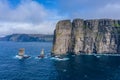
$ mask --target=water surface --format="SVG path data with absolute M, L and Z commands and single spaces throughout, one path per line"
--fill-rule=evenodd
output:
M 93 55 L 86 55 L 72 56 L 66 57 L 70 59 L 65 60 L 61 60 L 53 59 L 50 57 L 50 53 L 52 45 L 52 43 L 48 42 L 8 42 L 0 42 L 0 80 L 120 80 L 120 56 L 109 56 L 101 55 L 98 57 L 97 57 Z M 15 57 L 18 52 L 19 48 L 25 48 L 27 54 L 33 57 L 23 60 L 16 59 Z M 43 59 L 38 59 L 34 58 L 38 55 L 39 55 L 40 51 L 43 47 L 45 51 L 45 53 L 47 56 L 47 58 Z

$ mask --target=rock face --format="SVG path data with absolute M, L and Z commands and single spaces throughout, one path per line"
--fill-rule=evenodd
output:
M 72 22 L 71 24 L 70 20 L 66 20 L 58 22 L 58 25 L 57 23 L 56 28 L 54 32 L 54 38 L 53 43 L 54 41 L 53 51 L 55 54 L 59 54 L 68 52 L 69 50 L 70 48 L 71 50 L 71 35 L 72 31 L 71 33 L 72 29 Z
M 100 54 L 101 53 L 120 53 L 120 20 L 104 19 L 87 20 L 79 19 L 75 19 L 71 22 L 70 20 L 64 20 L 60 21 L 57 23 L 56 28 L 54 32 L 54 38 L 52 52 L 54 55 L 70 53 L 76 53 L 74 54 L 82 53 L 89 54 L 96 53 Z

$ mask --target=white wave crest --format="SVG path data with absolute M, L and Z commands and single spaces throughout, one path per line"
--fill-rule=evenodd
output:
M 50 59 L 58 61 L 65 61 L 70 59 L 68 58 L 63 58 L 53 57 Z

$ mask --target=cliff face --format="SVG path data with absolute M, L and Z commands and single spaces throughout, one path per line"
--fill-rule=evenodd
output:
M 70 20 L 66 20 L 60 21 L 57 23 L 56 28 L 54 33 L 54 37 L 52 53 L 56 55 L 58 54 L 75 53 L 75 54 L 80 53 L 84 53 L 88 54 L 95 53 L 120 53 L 120 20 L 104 19 L 88 20 L 78 19 L 74 19 L 72 23 Z
M 55 54 L 59 54 L 68 52 L 70 50 L 68 49 L 72 49 L 70 48 L 71 44 L 70 46 L 71 42 L 71 35 L 72 31 L 71 33 L 72 29 L 72 22 L 71 24 L 70 20 L 66 20 L 58 22 L 58 25 L 57 23 L 56 28 L 54 32 L 54 38 L 53 43 L 54 41 L 53 51 Z

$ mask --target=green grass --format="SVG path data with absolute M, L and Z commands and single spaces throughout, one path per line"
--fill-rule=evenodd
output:
M 120 27 L 120 24 L 117 23 L 113 25 L 116 27 Z

